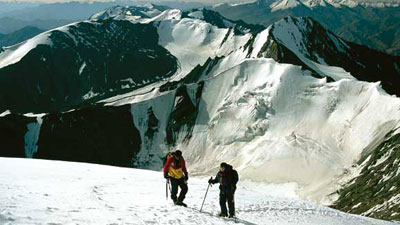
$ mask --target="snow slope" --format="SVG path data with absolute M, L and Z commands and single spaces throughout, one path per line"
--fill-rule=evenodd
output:
M 295 182 L 299 184 L 300 196 L 320 202 L 328 202 L 324 197 L 340 189 L 338 179 L 362 157 L 369 154 L 383 140 L 385 135 L 400 125 L 400 100 L 393 96 L 389 96 L 379 87 L 379 83 L 370 83 L 358 81 L 350 74 L 341 68 L 329 66 L 319 56 L 320 62 L 311 61 L 303 36 L 307 28 L 301 24 L 278 22 L 272 32 L 276 39 L 295 53 L 301 60 L 322 75 L 335 78 L 336 82 L 328 83 L 326 79 L 318 79 L 296 66 L 278 63 L 272 59 L 256 58 L 269 38 L 271 27 L 256 35 L 250 49 L 241 47 L 251 35 L 233 36 L 227 33 L 229 29 L 221 29 L 199 20 L 185 18 L 180 20 L 164 20 L 159 24 L 160 43 L 172 52 L 181 63 L 181 71 L 188 71 L 197 64 L 201 64 L 209 57 L 216 56 L 225 48 L 233 51 L 217 62 L 202 79 L 205 81 L 191 140 L 186 139 L 187 129 L 179 133 L 176 148 L 180 148 L 186 153 L 190 168 L 197 174 L 207 174 L 216 169 L 222 160 L 232 163 L 244 177 L 257 181 L 270 182 Z M 158 88 L 155 84 L 150 91 L 140 90 L 125 96 L 116 97 L 103 101 L 108 105 L 119 105 L 130 104 L 134 121 L 141 121 L 139 127 L 142 137 L 147 128 L 147 111 L 151 106 L 160 122 L 160 130 L 164 131 L 174 102 L 175 91 L 159 93 Z M 151 144 L 146 139 L 139 157 L 147 156 L 150 151 L 154 158 L 143 157 L 144 161 L 150 169 L 159 168 L 161 158 L 166 152 L 165 146 L 166 133 L 159 133 Z M 332 36 L 338 50 L 347 48 L 344 43 Z M 215 43 L 219 43 L 226 33 L 229 38 L 220 48 L 216 48 Z M 187 90 L 196 90 L 198 84 L 187 84 Z
M 224 56 L 229 54 L 233 51 L 237 50 L 243 47 L 251 37 L 251 34 L 239 35 L 234 35 L 229 28 L 218 28 L 218 27 L 199 19 L 185 18 L 181 18 L 177 16 L 171 19 L 169 17 L 163 20 L 157 25 L 159 37 L 160 37 L 159 44 L 171 52 L 177 58 L 180 65 L 180 70 L 178 70 L 173 80 L 178 80 L 187 75 L 195 66 L 204 64 L 209 57 L 214 58 L 217 56 Z
M 0 223 L 5 225 L 18 224 L 154 224 L 261 224 L 296 224 L 357 225 L 375 225 L 394 224 L 390 222 L 376 220 L 360 216 L 348 214 L 301 200 L 294 194 L 294 184 L 283 184 L 279 185 L 256 183 L 240 181 L 236 195 L 237 221 L 219 218 L 215 216 L 218 212 L 218 187 L 214 186 L 210 189 L 201 214 L 199 211 L 207 185 L 206 178 L 191 178 L 188 183 L 189 189 L 185 202 L 191 207 L 185 208 L 174 206 L 170 200 L 166 200 L 165 191 L 165 180 L 160 172 L 123 168 L 67 162 L 24 159 L 0 158 L 0 193 Z
M 280 64 L 270 59 L 247 59 L 237 66 L 230 69 L 207 81 L 203 89 L 202 102 L 199 107 L 199 113 L 193 133 L 193 138 L 186 144 L 183 140 L 178 147 L 186 151 L 193 170 L 201 172 L 206 168 L 215 169 L 221 160 L 226 160 L 236 166 L 243 176 L 254 180 L 272 182 L 297 182 L 302 188 L 302 195 L 321 202 L 322 196 L 335 191 L 337 186 L 335 177 L 343 173 L 344 168 L 350 167 L 364 154 L 368 155 L 374 146 L 374 142 L 382 140 L 387 133 L 399 126 L 399 113 L 400 99 L 386 95 L 376 84 L 349 80 L 327 83 L 325 79 L 316 79 L 296 66 Z
M 257 181 L 277 183 L 294 182 L 299 183 L 299 196 L 327 203 L 325 197 L 341 188 L 338 181 L 348 169 L 352 167 L 361 157 L 369 154 L 384 139 L 385 135 L 399 126 L 400 122 L 400 99 L 388 95 L 380 88 L 378 83 L 368 83 L 346 78 L 329 84 L 325 79 L 313 78 L 310 73 L 297 66 L 278 63 L 271 59 L 246 59 L 232 64 L 230 55 L 217 63 L 206 79 L 201 98 L 192 138 L 187 141 L 185 131 L 180 132 L 176 147 L 184 151 L 191 170 L 197 174 L 207 174 L 216 169 L 221 161 L 227 161 L 235 166 L 244 177 Z M 108 103 L 120 105 L 130 104 L 134 120 L 140 120 L 142 124 L 147 124 L 147 109 L 152 107 L 160 123 L 161 131 L 166 126 L 169 114 L 174 103 L 174 91 L 164 93 L 161 97 L 156 88 L 145 96 L 139 95 Z M 160 151 L 149 165 L 159 165 L 158 161 L 165 152 L 165 133 L 160 133 L 153 141 L 150 148 L 145 147 L 139 155 L 145 155 L 156 148 Z M 190 90 L 196 90 L 198 84 L 190 84 L 186 86 Z M 139 128 L 143 134 L 147 127 Z M 154 169 L 158 166 L 145 168 Z

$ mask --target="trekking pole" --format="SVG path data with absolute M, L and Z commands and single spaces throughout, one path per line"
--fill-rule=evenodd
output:
M 169 183 L 169 179 L 166 179 L 166 198 L 168 201 L 168 191 Z
M 212 184 L 208 184 L 208 186 L 204 197 L 202 205 L 200 211 L 201 212 L 206 198 L 209 188 L 211 185 Z

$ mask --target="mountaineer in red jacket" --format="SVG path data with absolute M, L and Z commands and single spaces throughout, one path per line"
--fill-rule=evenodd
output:
M 187 182 L 188 178 L 188 173 L 185 165 L 185 161 L 180 150 L 176 150 L 167 160 L 163 168 L 164 178 L 170 179 L 172 188 L 171 189 L 171 197 L 175 205 L 187 206 L 183 201 L 188 190 Z M 181 190 L 178 198 L 177 199 L 178 185 Z

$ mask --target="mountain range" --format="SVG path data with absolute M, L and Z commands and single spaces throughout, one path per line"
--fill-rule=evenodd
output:
M 238 170 L 242 178 L 259 182 L 278 183 L 294 182 L 299 184 L 299 196 L 346 211 L 387 220 L 400 220 L 398 178 L 398 129 L 400 125 L 400 101 L 397 87 L 400 73 L 400 58 L 367 48 L 343 39 L 323 27 L 317 20 L 307 17 L 286 17 L 266 27 L 227 19 L 216 12 L 206 9 L 183 11 L 154 5 L 140 7 L 116 6 L 94 14 L 88 20 L 71 24 L 48 31 L 17 45 L 6 47 L 0 53 L 0 135 L 6 140 L 0 143 L 0 157 L 23 157 L 84 162 L 159 170 L 166 153 L 172 149 L 182 149 L 190 172 L 193 176 L 213 174 L 221 161 L 228 161 Z
M 4 46 L 10 46 L 26 40 L 31 38 L 37 35 L 38 34 L 43 32 L 43 31 L 35 27 L 30 27 L 28 26 L 9 34 L 0 34 L 0 48 Z
M 111 7 L 119 5 L 143 5 L 149 3 L 145 1 L 130 1 L 88 2 L 81 2 L 74 1 L 70 2 L 43 3 L 21 2 L 0 2 L 0 33 L 7 34 L 14 32 L 28 26 L 36 27 L 42 30 L 48 30 L 74 22 L 85 20 L 93 14 Z M 204 6 L 207 5 L 199 2 L 185 2 L 163 1 L 162 4 L 170 7 L 182 9 L 187 9 Z
M 260 24 L 268 26 L 281 19 L 288 16 L 301 17 L 307 16 L 312 18 L 317 21 L 343 39 L 375 49 L 396 55 L 400 54 L 400 32 L 398 28 L 400 25 L 399 3 L 387 4 L 359 3 L 351 0 L 339 1 L 327 1 L 323 0 L 319 1 L 281 0 L 277 1 L 269 0 L 259 0 L 251 3 L 231 5 L 232 4 L 221 4 L 211 8 L 225 17 L 235 20 L 242 20 L 251 24 Z

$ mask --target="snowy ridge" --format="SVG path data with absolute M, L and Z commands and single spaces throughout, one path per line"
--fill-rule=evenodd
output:
M 2 52 L 0 52 L 0 68 L 2 68 L 12 64 L 14 64 L 20 61 L 29 51 L 33 49 L 38 45 L 43 44 L 47 45 L 51 45 L 51 42 L 49 38 L 50 33 L 46 32 L 28 40 L 12 46 L 2 48 L 5 50 Z
M 301 4 L 299 1 L 295 0 L 280 0 L 275 2 L 270 5 L 271 11 L 281 10 L 285 9 L 294 8 Z
M 217 56 L 227 55 L 232 52 L 244 46 L 249 39 L 251 35 L 247 34 L 242 36 L 234 35 L 229 28 L 219 28 L 203 21 L 196 19 L 184 18 L 180 20 L 162 20 L 158 26 L 158 31 L 160 38 L 159 44 L 164 47 L 177 57 L 180 65 L 180 69 L 177 73 L 174 79 L 179 80 L 189 73 L 196 65 L 202 65 L 209 57 L 213 58 Z M 227 35 L 228 36 L 224 43 L 222 44 Z
M 60 31 L 64 32 L 68 34 L 68 27 L 73 26 L 77 24 L 76 22 L 57 28 L 47 31 L 36 36 L 32 38 L 15 45 L 7 47 L 3 47 L 4 51 L 0 51 L 0 69 L 9 65 L 14 64 L 18 62 L 27 54 L 33 49 L 40 45 L 52 45 L 52 40 L 51 42 L 50 36 L 53 31 Z
M 279 10 L 284 10 L 297 7 L 302 5 L 309 8 L 320 7 L 326 7 L 328 4 L 332 6 L 337 8 L 342 7 L 346 7 L 353 8 L 358 6 L 369 7 L 376 7 L 380 8 L 387 7 L 399 7 L 400 3 L 394 1 L 392 2 L 362 2 L 350 0 L 278 0 L 270 4 L 270 0 L 261 0 L 266 1 L 270 8 L 272 12 Z
M 161 14 L 165 9 L 164 7 L 155 6 L 155 5 L 150 4 L 146 6 L 115 6 L 95 14 L 91 16 L 89 20 L 102 20 L 111 19 L 111 18 L 115 20 L 127 20 L 133 22 L 139 22 L 144 19 L 148 18 L 152 18 L 157 16 Z
M 138 11 L 137 7 L 114 7 L 91 17 L 90 21 L 102 20 L 110 18 L 121 20 L 126 20 L 135 23 L 146 23 L 157 22 L 156 26 L 158 30 L 159 38 L 159 44 L 171 52 L 178 59 L 179 65 L 179 69 L 174 76 L 174 80 L 179 80 L 189 73 L 195 66 L 204 64 L 207 59 L 226 55 L 244 46 L 250 38 L 251 34 L 235 35 L 230 28 L 219 28 L 208 23 L 202 20 L 203 15 L 201 11 L 197 11 L 190 13 L 194 18 L 182 18 L 182 11 L 175 9 L 168 9 L 150 17 L 140 15 L 142 12 L 134 14 L 133 12 Z M 227 27 L 234 26 L 231 24 L 226 24 Z M 134 17 L 129 15 L 137 15 Z M 226 19 L 225 23 L 229 23 Z
M 326 0 L 306 0 L 301 2 L 303 3 L 303 4 L 310 8 L 312 8 L 317 6 L 321 6 L 325 7 L 327 3 L 327 2 L 324 1 Z
M 97 21 L 110 19 L 117 20 L 124 20 L 129 21 L 133 23 L 140 23 L 144 24 L 154 22 L 154 21 L 169 20 L 174 19 L 179 20 L 181 16 L 181 11 L 177 9 L 167 9 L 163 7 L 159 6 L 155 6 L 151 4 L 145 6 L 116 6 L 105 10 L 94 15 L 88 19 L 92 21 Z
M 292 51 L 302 62 L 321 75 L 333 78 L 334 80 L 347 79 L 356 79 L 351 74 L 343 69 L 344 68 L 330 66 L 324 61 L 323 57 L 317 54 L 319 53 L 312 49 L 309 44 L 312 40 L 307 37 L 311 32 L 314 25 L 314 21 L 307 18 L 298 18 L 288 17 L 273 24 L 271 31 L 276 40 Z M 338 52 L 344 53 L 349 50 L 350 47 L 342 40 L 338 38 L 333 34 L 328 31 L 326 31 L 331 42 L 334 43 L 334 49 Z
M 189 183 L 189 191 L 185 200 L 190 207 L 186 208 L 179 208 L 165 199 L 165 180 L 160 172 L 77 163 L 26 159 L 20 159 L 0 158 L 0 168 L 2 172 L 0 176 L 0 191 L 4 194 L 0 195 L 0 224 L 41 224 L 45 223 L 64 224 L 74 223 L 85 224 L 186 224 L 205 224 L 214 225 L 234 223 L 234 221 L 218 218 L 216 215 L 219 209 L 217 201 L 219 192 L 217 187 L 210 188 L 203 209 L 203 214 L 199 212 L 207 184 L 207 178 L 190 178 Z M 388 225 L 393 223 L 345 213 L 299 199 L 294 192 L 295 185 L 291 184 L 271 185 L 240 181 L 235 197 L 237 214 L 239 218 L 234 224 L 269 224 L 279 225 L 283 224 L 310 225 Z

